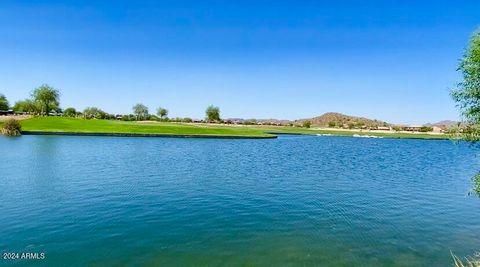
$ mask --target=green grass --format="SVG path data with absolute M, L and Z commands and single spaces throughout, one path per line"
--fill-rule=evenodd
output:
M 85 133 L 110 133 L 147 134 L 187 135 L 233 136 L 234 137 L 240 136 L 255 137 L 271 137 L 272 135 L 268 134 L 261 130 L 241 127 L 221 127 L 198 125 L 189 124 L 169 123 L 164 122 L 160 123 L 152 122 L 146 123 L 117 121 L 111 120 L 90 120 L 74 118 L 56 117 L 36 117 L 31 119 L 21 121 L 22 129 L 24 131 L 66 132 Z
M 34 117 L 34 118 L 21 121 L 23 131 L 67 132 L 86 133 L 151 134 L 186 135 L 204 135 L 242 137 L 270 137 L 276 134 L 330 134 L 340 136 L 351 136 L 355 134 L 366 135 L 372 135 L 393 138 L 410 138 L 433 139 L 448 139 L 447 135 L 416 134 L 402 133 L 388 133 L 354 132 L 334 130 L 319 130 L 294 127 L 278 126 L 243 126 L 223 125 L 201 124 L 173 123 L 164 122 L 160 123 L 156 122 L 141 123 L 137 122 L 127 122 L 111 120 L 88 120 L 76 118 L 54 117 Z

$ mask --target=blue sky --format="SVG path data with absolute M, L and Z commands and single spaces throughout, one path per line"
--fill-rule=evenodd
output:
M 470 35 L 480 23 L 480 1 L 261 1 L 96 1 L 19 1 L 1 0 L 0 5 L 0 91 L 12 102 L 26 98 L 36 86 L 46 82 L 62 91 L 62 107 L 72 106 L 81 109 L 94 105 L 112 113 L 129 113 L 134 103 L 145 103 L 153 112 L 159 105 L 168 108 L 171 116 L 202 118 L 206 107 L 212 103 L 221 107 L 222 117 L 297 119 L 315 116 L 330 111 L 374 118 L 396 123 L 422 123 L 448 119 L 458 119 L 458 112 L 449 96 L 449 90 L 458 81 L 457 64 Z

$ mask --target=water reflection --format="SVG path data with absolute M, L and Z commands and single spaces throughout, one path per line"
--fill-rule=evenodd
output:
M 480 197 L 480 173 L 479 171 L 472 179 L 473 183 L 473 187 L 471 191 L 471 194 L 475 195 L 479 197 Z

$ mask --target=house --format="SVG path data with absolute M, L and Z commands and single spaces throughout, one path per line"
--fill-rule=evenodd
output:
M 444 132 L 444 128 L 443 130 L 442 128 L 437 126 L 433 126 L 432 129 L 433 129 L 432 132 L 437 133 L 442 133 Z
M 404 126 L 403 129 L 404 131 L 419 132 L 423 126 L 415 125 L 411 125 L 409 126 Z
M 0 116 L 14 115 L 14 114 L 13 110 L 9 109 L 11 110 L 9 110 L 4 111 L 6 110 L 1 111 L 0 109 Z

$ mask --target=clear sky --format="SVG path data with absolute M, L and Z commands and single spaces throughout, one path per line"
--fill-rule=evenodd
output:
M 330 111 L 375 118 L 395 123 L 424 123 L 447 119 L 458 119 L 458 112 L 448 93 L 459 78 L 456 67 L 470 35 L 480 23 L 480 1 L 387 1 L 319 1 L 264 1 L 260 0 L 224 1 L 120 1 L 93 0 L 89 1 L 26 1 L 0 0 L 0 91 L 12 102 L 26 98 L 37 85 L 47 83 L 61 90 L 62 107 L 72 106 L 82 110 L 88 106 L 96 106 L 110 113 L 129 113 L 134 103 L 145 103 L 153 112 L 159 105 L 168 108 L 171 116 L 202 118 L 208 104 L 219 105 L 223 117 L 298 119 L 315 116 Z

